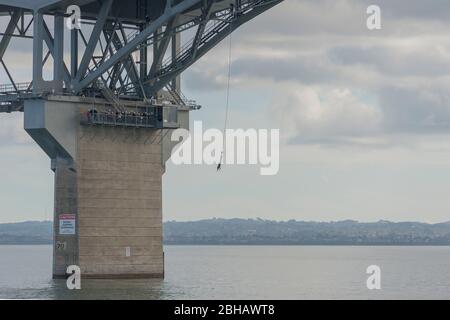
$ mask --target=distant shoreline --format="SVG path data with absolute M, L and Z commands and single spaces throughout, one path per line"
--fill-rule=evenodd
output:
M 164 245 L 189 246 L 406 246 L 450 246 L 450 222 L 430 224 L 416 222 L 399 222 L 381 221 L 369 223 L 363 223 L 351 220 L 331 222 L 316 222 L 291 220 L 287 221 L 277 221 L 257 219 L 210 219 L 205 220 L 186 222 L 168 221 L 163 224 L 163 235 Z M 53 223 L 49 221 L 27 221 L 29 222 L 0 224 L 0 245 L 53 245 Z
M 209 246 L 214 247 L 221 247 L 219 246 L 228 247 L 261 247 L 265 246 L 269 247 L 319 247 L 323 246 L 330 247 L 334 246 L 339 247 L 450 247 L 450 244 L 183 244 L 164 244 L 164 246 L 194 246 L 205 247 Z M 52 246 L 52 243 L 0 243 L 0 246 Z

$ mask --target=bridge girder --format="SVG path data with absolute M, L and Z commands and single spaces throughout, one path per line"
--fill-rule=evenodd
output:
M 167 89 L 182 104 L 185 100 L 180 91 L 172 85 L 181 74 L 232 32 L 248 21 L 284 0 L 164 0 L 156 1 L 144 0 L 126 1 L 141 9 L 131 16 L 129 10 L 118 11 L 118 7 L 123 7 L 123 1 L 113 0 L 91 1 L 87 0 L 71 1 L 80 5 L 82 15 L 83 29 L 71 31 L 71 62 L 70 69 L 65 65 L 62 53 L 63 32 L 59 31 L 68 1 L 38 0 L 44 6 L 40 9 L 19 6 L 27 1 L 12 1 L 0 0 L 0 15 L 10 15 L 10 21 L 0 43 L 0 61 L 13 37 L 33 38 L 33 80 L 27 90 L 19 89 L 10 72 L 6 71 L 12 84 L 0 94 L 0 104 L 17 103 L 17 94 L 25 97 L 29 94 L 39 95 L 60 90 L 70 95 L 102 94 L 106 89 L 118 99 L 144 100 L 156 97 L 160 90 Z M 42 71 L 49 55 L 53 56 L 54 78 L 52 82 L 42 81 Z M 183 45 L 174 42 L 180 35 L 190 33 L 194 35 L 191 41 L 186 41 Z M 147 51 L 150 47 L 154 47 L 152 60 L 149 64 Z M 48 50 L 47 56 L 42 53 L 43 42 Z M 49 15 L 53 17 L 53 31 L 50 25 Z M 95 18 L 92 14 L 93 10 L 99 10 Z M 173 50 L 168 50 L 171 42 Z M 29 35 L 31 28 L 33 33 Z M 80 37 L 82 42 L 78 43 Z

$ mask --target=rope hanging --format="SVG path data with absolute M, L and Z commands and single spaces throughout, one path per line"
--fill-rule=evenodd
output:
M 232 56 L 232 23 L 230 23 L 229 47 L 228 56 L 228 69 L 227 82 L 226 99 L 225 118 L 224 122 L 223 139 L 223 146 L 220 158 L 220 160 L 217 166 L 217 171 L 220 171 L 223 163 L 224 152 L 223 150 L 225 146 L 226 140 L 226 131 L 228 124 L 229 109 L 230 93 L 231 68 Z

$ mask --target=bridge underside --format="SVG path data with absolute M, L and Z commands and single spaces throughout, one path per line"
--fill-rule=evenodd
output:
M 20 1 L 0 0 L 0 15 L 9 16 L 9 22 L 0 43 L 0 58 L 2 66 L 11 84 L 0 85 L 0 103 L 6 111 L 14 109 L 17 99 L 13 95 L 20 95 L 19 100 L 52 93 L 82 96 L 103 97 L 120 108 L 119 100 L 123 99 L 145 101 L 158 98 L 160 91 L 164 89 L 172 95 L 172 99 L 181 104 L 190 104 L 180 91 L 179 75 L 182 73 L 232 32 L 253 18 L 281 2 L 282 0 L 144 0 L 127 1 L 111 0 L 94 1 L 84 0 L 64 1 Z M 24 82 L 15 81 L 14 72 L 8 69 L 8 63 L 2 59 L 11 40 L 16 37 L 33 39 L 33 68 L 32 81 Z M 65 18 L 76 21 L 70 33 L 70 65 L 65 65 L 64 56 Z M 66 13 L 68 4 L 79 5 L 81 26 L 77 27 L 78 17 Z M 53 79 L 44 80 L 43 75 L 47 69 L 52 69 Z M 9 109 L 4 105 L 12 105 Z

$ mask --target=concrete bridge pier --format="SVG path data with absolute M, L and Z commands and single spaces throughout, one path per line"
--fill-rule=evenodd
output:
M 63 158 L 57 157 L 51 161 L 52 170 L 54 173 L 54 209 L 53 232 L 54 237 L 53 260 L 53 277 L 65 277 L 67 266 L 72 265 L 79 265 L 79 245 L 77 236 L 79 227 L 77 223 L 78 217 L 78 200 L 77 173 L 74 161 L 70 158 Z
M 45 98 L 25 101 L 25 129 L 50 157 L 55 178 L 54 241 L 53 274 L 55 278 L 66 276 L 67 267 L 74 264 L 80 266 L 83 278 L 164 278 L 164 258 L 162 236 L 162 177 L 170 146 L 167 139 L 167 131 L 153 128 L 135 128 L 80 124 L 80 115 L 85 114 L 91 105 L 84 103 L 68 101 L 52 101 Z M 184 128 L 188 125 L 188 112 L 178 111 L 179 120 Z

